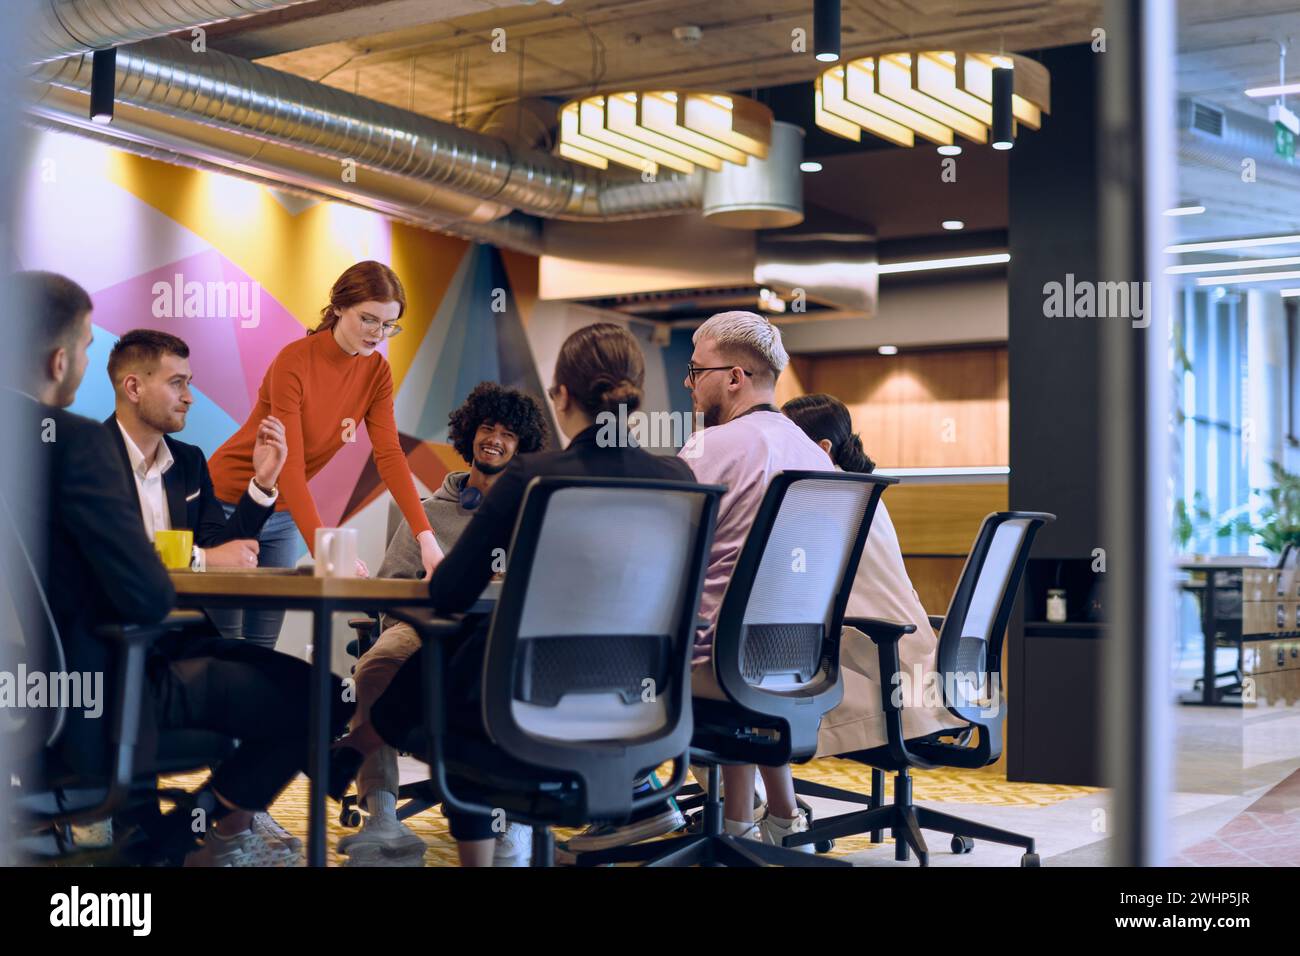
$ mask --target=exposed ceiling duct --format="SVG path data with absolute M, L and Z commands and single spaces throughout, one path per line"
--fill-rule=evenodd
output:
M 1250 223 L 1250 231 L 1294 233 L 1300 225 L 1300 168 L 1276 154 L 1274 125 L 1264 117 L 1184 98 L 1178 104 L 1178 201 L 1206 206 L 1206 213 L 1180 221 L 1185 239 L 1217 238 L 1241 233 L 1243 221 Z
M 454 209 L 471 197 L 525 213 L 550 218 L 596 221 L 653 217 L 699 209 L 701 188 L 699 176 L 664 175 L 649 183 L 638 178 L 622 179 L 533 150 L 514 151 L 503 141 L 214 51 L 196 53 L 185 42 L 160 38 L 117 51 L 117 103 L 324 156 L 338 164 L 350 161 L 362 167 L 413 179 L 432 189 L 444 191 Z M 37 82 L 83 93 L 90 89 L 91 56 L 85 55 L 40 68 Z
M 158 37 L 179 31 L 205 26 L 305 3 L 311 0 L 43 0 L 33 23 L 34 33 L 26 45 L 31 63 L 38 63 Z

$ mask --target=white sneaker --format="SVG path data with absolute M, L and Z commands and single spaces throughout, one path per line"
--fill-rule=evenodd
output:
M 277 843 L 283 845 L 297 854 L 301 853 L 303 845 L 302 840 L 288 831 L 281 825 L 268 813 L 264 811 L 254 814 L 251 830 L 266 841 L 273 844 Z
M 531 827 L 523 824 L 509 823 L 506 830 L 496 836 L 493 859 L 493 867 L 526 867 L 530 865 L 532 854 L 532 840 L 533 832 Z
M 338 852 L 349 857 L 348 866 L 422 866 L 426 845 L 422 839 L 399 820 L 395 814 L 377 813 L 366 816 L 364 824 L 358 832 L 344 837 L 339 841 Z
M 724 831 L 726 835 L 752 840 L 761 841 L 762 837 L 758 822 L 743 822 L 724 819 Z
M 770 845 L 783 846 L 783 838 L 794 834 L 806 832 L 809 828 L 806 813 L 801 807 L 794 818 L 789 819 L 777 817 L 769 812 L 764 815 L 758 823 L 763 842 Z M 815 853 L 815 846 L 811 843 L 787 848 L 806 853 Z
M 282 845 L 273 846 L 250 829 L 225 838 L 212 831 L 207 834 L 201 847 L 186 855 L 184 867 L 282 867 L 291 865 L 297 858 L 297 854 Z

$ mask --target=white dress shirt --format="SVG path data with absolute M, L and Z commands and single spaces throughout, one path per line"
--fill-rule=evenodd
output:
M 165 440 L 160 439 L 153 462 L 146 465 L 143 454 L 119 420 L 117 424 L 124 440 L 138 495 L 145 530 L 151 542 L 158 530 L 171 530 L 170 518 L 163 477 L 175 461 Z M 254 481 L 250 480 L 248 491 L 255 503 L 264 506 L 272 506 L 278 498 L 278 491 L 269 495 L 259 489 Z M 202 571 L 206 569 L 206 556 L 204 548 L 196 548 L 198 560 L 197 570 Z
M 152 542 L 158 530 L 171 530 L 170 518 L 162 476 L 174 465 L 174 459 L 165 440 L 160 439 L 153 462 L 146 464 L 143 454 L 124 427 L 118 422 L 118 426 L 124 440 L 131 469 L 136 485 L 146 533 Z

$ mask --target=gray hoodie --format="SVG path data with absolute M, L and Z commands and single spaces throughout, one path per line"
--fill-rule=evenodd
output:
M 438 544 L 445 555 L 456 543 L 472 517 L 473 511 L 461 508 L 459 496 L 469 477 L 469 471 L 449 472 L 440 488 L 430 497 L 423 501 L 423 506 Z M 412 534 L 408 523 L 404 518 L 390 540 L 377 576 L 381 577 L 417 579 L 423 574 L 419 545 Z M 395 622 L 381 615 L 381 628 L 385 629 Z

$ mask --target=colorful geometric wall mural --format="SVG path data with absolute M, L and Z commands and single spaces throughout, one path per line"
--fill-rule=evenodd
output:
M 243 180 L 144 159 L 71 136 L 43 132 L 33 137 L 33 153 L 24 168 L 13 268 L 59 271 L 84 285 L 95 301 L 92 363 L 72 411 L 101 419 L 113 411 L 113 394 L 105 371 L 108 352 L 116 338 L 132 328 L 156 328 L 180 336 L 190 345 L 195 401 L 187 426 L 177 437 L 213 453 L 249 414 L 268 365 L 279 350 L 315 325 L 334 279 L 356 260 L 375 259 L 391 264 L 405 285 L 409 303 L 400 334 L 381 345 L 393 369 L 397 423 L 412 471 L 428 490 L 438 487 L 449 470 L 464 466 L 447 443 L 447 415 L 480 380 L 493 380 L 526 390 L 548 408 L 525 328 L 537 301 L 537 259 L 420 230 L 353 207 L 283 193 Z M 363 428 L 310 483 L 325 523 L 343 524 L 384 493 Z

